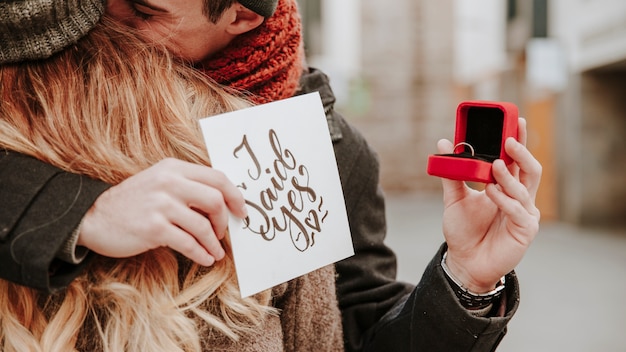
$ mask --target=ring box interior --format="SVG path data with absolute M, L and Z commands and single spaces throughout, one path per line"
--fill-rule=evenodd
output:
M 430 175 L 456 180 L 486 183 L 495 183 L 492 173 L 492 164 L 496 159 L 501 159 L 507 164 L 513 162 L 504 149 L 504 143 L 509 136 L 517 139 L 518 129 L 518 110 L 516 105 L 506 102 L 474 101 L 466 101 L 459 104 L 457 110 L 454 143 L 455 147 L 451 154 L 438 154 L 430 155 L 428 159 L 427 172 Z

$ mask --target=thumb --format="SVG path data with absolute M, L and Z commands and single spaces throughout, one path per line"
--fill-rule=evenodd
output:
M 446 139 L 442 139 L 437 142 L 437 146 L 439 153 L 444 154 L 449 154 L 453 153 L 453 146 L 452 142 Z
M 467 192 L 467 188 L 465 182 L 451 179 L 441 178 L 443 187 L 444 205 L 449 205 L 463 198 Z M 438 141 L 437 146 L 439 153 L 444 154 L 452 154 L 454 147 L 451 141 L 446 139 L 442 139 Z

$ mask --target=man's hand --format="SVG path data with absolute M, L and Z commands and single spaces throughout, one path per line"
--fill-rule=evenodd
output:
M 511 271 L 518 265 L 539 230 L 540 213 L 534 203 L 540 181 L 542 169 L 539 163 L 526 148 L 526 121 L 520 117 L 518 142 L 513 137 L 505 141 L 505 151 L 513 159 L 513 163 L 508 166 L 501 160 L 494 161 L 492 170 L 496 184 L 487 184 L 484 191 L 473 190 L 461 181 L 442 179 L 444 198 L 443 230 L 448 246 L 446 263 L 452 274 L 471 291 L 477 293 L 484 293 L 493 289 L 500 278 Z M 442 139 L 438 144 L 439 153 L 453 153 L 452 142 Z
M 197 263 L 208 266 L 223 258 L 225 254 L 219 240 L 223 238 L 227 229 L 229 211 L 241 219 L 246 217 L 245 201 L 242 194 L 227 178 L 223 173 L 211 168 L 174 159 L 166 159 L 106 190 L 96 201 L 84 217 L 80 227 L 78 245 L 84 246 L 104 256 L 119 258 L 133 256 L 160 247 L 170 247 Z

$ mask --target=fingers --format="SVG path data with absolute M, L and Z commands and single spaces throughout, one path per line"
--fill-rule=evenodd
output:
M 511 221 L 511 223 L 517 227 L 516 231 L 510 232 L 516 235 L 518 242 L 526 246 L 531 242 L 538 230 L 538 226 L 540 217 L 540 213 L 534 202 L 534 195 L 520 182 L 512 175 L 509 172 L 505 164 L 502 160 L 496 160 L 493 165 L 493 171 L 494 177 L 498 183 L 487 185 L 485 191 L 487 195 L 496 205 Z
M 535 200 L 540 181 L 542 169 L 540 164 L 533 156 L 526 147 L 527 139 L 527 124 L 525 118 L 519 118 L 518 138 L 508 138 L 505 142 L 505 152 L 512 158 L 513 162 L 508 168 L 502 160 L 496 160 L 493 164 L 493 174 L 498 185 L 489 185 L 486 190 L 489 196 L 498 206 L 502 210 L 518 222 L 524 221 L 526 213 L 539 218 L 539 212 L 535 205 Z
M 451 141 L 450 141 L 446 139 L 442 139 L 438 141 L 437 146 L 439 153 L 444 154 L 448 154 L 453 153 L 453 149 L 454 147 Z
M 517 138 L 520 143 L 525 146 L 527 143 L 527 122 L 525 118 L 520 117 L 519 119 L 518 117 L 518 138 Z
M 171 248 L 193 261 L 200 265 L 206 266 L 210 266 L 214 264 L 216 260 L 220 260 L 224 257 L 223 250 L 217 240 L 214 241 L 218 243 L 219 249 L 223 253 L 220 257 L 210 254 L 214 252 L 207 252 L 205 245 L 200 245 L 194 236 L 190 236 L 188 232 L 176 227 L 170 227 L 170 232 L 161 234 L 163 239 L 162 246 Z
M 486 194 L 491 200 L 509 220 L 507 223 L 507 231 L 515 240 L 519 244 L 524 248 L 528 247 L 538 233 L 539 229 L 540 211 L 533 205 L 530 210 L 525 207 L 519 202 L 511 197 L 503 191 L 503 187 L 497 184 L 488 184 L 485 189 Z
M 212 216 L 212 220 L 202 212 L 195 209 L 182 202 L 174 195 L 165 191 L 161 190 L 160 196 L 152 198 L 153 204 L 140 215 L 142 220 L 148 223 L 146 227 L 134 229 L 136 241 L 144 241 L 143 246 L 147 249 L 153 249 L 159 247 L 168 247 L 180 253 L 198 264 L 207 266 L 211 265 L 217 260 L 224 259 L 225 253 L 220 241 L 221 236 L 216 235 L 216 228 L 224 234 L 227 227 L 227 211 L 225 206 L 218 201 L 215 202 L 216 206 L 223 208 L 219 213 Z M 183 183 L 176 191 L 196 188 Z M 195 195 L 201 199 L 203 192 L 196 191 Z
M 189 182 L 181 182 L 175 191 L 180 199 L 177 203 L 181 206 L 181 210 L 173 220 L 179 226 L 187 230 L 202 243 L 204 243 L 204 237 L 209 236 L 216 237 L 220 239 L 224 237 L 228 227 L 229 215 L 229 210 L 226 204 L 223 194 L 218 190 L 193 181 Z
M 508 170 L 505 164 L 502 160 L 496 160 L 493 164 L 492 171 L 497 183 L 495 185 L 498 191 L 511 198 L 516 201 L 514 203 L 520 204 L 527 211 L 534 209 L 534 199 L 527 187 L 516 179 Z M 497 205 L 502 205 L 507 209 L 506 213 L 520 209 L 512 209 L 505 204 L 499 204 Z
M 526 125 L 527 127 L 526 120 L 522 117 L 518 118 L 518 134 L 517 139 L 519 143 L 525 146 L 527 141 L 527 130 Z M 519 167 L 516 163 L 512 163 L 508 166 L 510 171 L 515 177 L 519 178 L 519 171 L 520 173 Z M 505 139 L 505 143 L 506 145 L 506 141 Z M 506 146 L 505 149 L 506 151 Z
M 245 200 L 242 194 L 239 190 L 223 173 L 218 170 L 204 166 L 180 161 L 175 159 L 165 159 L 159 163 L 166 169 L 176 170 L 182 173 L 184 177 L 219 191 L 224 202 L 228 209 L 236 216 L 243 219 L 247 216 L 247 209 L 245 206 Z
M 242 194 L 227 178 L 223 173 L 208 167 L 171 159 L 166 159 L 112 187 L 101 195 L 87 213 L 80 228 L 79 243 L 101 255 L 118 258 L 136 255 L 161 246 L 169 247 L 201 265 L 210 265 L 226 256 L 220 242 L 227 230 L 230 212 L 239 217 L 246 217 L 245 200 Z
M 542 171 L 542 167 L 541 165 L 524 145 L 512 138 L 510 138 L 505 141 L 505 149 L 507 153 L 513 160 L 519 169 L 519 172 L 513 175 L 519 174 L 519 181 L 527 188 L 531 195 L 534 202 L 540 182 Z
M 174 210 L 176 213 L 171 221 L 174 226 L 182 230 L 204 248 L 204 250 L 217 260 L 221 260 L 225 255 L 224 250 L 219 240 L 224 237 L 227 226 L 227 220 L 220 220 L 225 222 L 216 226 L 215 221 L 208 219 L 208 217 L 195 209 L 181 205 L 178 209 Z M 216 232 L 216 228 L 221 232 Z
M 245 204 L 245 200 L 240 190 L 221 172 L 214 169 L 210 168 L 205 170 L 204 177 L 198 180 L 200 182 L 211 187 L 216 190 L 218 190 L 221 195 L 223 202 L 232 213 L 239 218 L 243 219 L 248 216 Z
M 229 217 L 229 210 L 241 218 L 247 216 L 243 195 L 227 178 L 222 172 L 203 166 L 171 160 L 165 162 L 167 168 L 174 168 L 183 175 L 181 179 L 175 178 L 163 186 L 164 190 L 168 188 L 174 198 L 173 202 L 177 206 L 170 210 L 170 221 L 188 234 L 194 239 L 214 258 L 218 260 L 222 259 L 225 254 L 219 240 L 224 237 L 228 227 Z
M 467 190 L 465 182 L 451 179 L 441 178 L 442 182 L 443 191 L 444 199 L 444 203 L 448 205 L 453 203 L 461 199 L 465 196 Z M 454 146 L 450 140 L 442 139 L 438 141 L 437 145 L 439 153 L 444 154 L 449 154 L 453 153 Z

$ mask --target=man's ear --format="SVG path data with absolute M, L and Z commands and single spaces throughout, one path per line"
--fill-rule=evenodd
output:
M 236 4 L 231 7 L 230 11 L 232 11 L 232 19 L 226 28 L 226 31 L 230 34 L 234 35 L 238 35 L 243 34 L 252 30 L 256 28 L 261 25 L 264 21 L 264 17 L 249 9 L 240 4 Z

